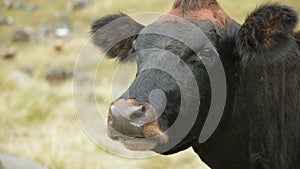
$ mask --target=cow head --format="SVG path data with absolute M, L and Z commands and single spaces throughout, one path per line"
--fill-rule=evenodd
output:
M 198 139 L 211 105 L 211 81 L 209 75 L 209 69 L 214 75 L 221 72 L 214 72 L 220 57 L 224 68 L 227 79 L 234 78 L 234 62 L 233 41 L 238 25 L 226 15 L 215 0 L 176 0 L 170 13 L 162 16 L 158 20 L 146 27 L 138 23 L 128 16 L 122 13 L 101 18 L 93 23 L 92 27 L 93 39 L 94 44 L 104 50 L 109 57 L 118 59 L 122 62 L 135 61 L 138 67 L 135 80 L 124 94 L 112 103 L 108 115 L 108 136 L 114 140 L 121 141 L 129 150 L 153 150 L 160 153 L 170 154 L 188 148 Z M 231 85 L 227 83 L 226 89 L 230 89 Z

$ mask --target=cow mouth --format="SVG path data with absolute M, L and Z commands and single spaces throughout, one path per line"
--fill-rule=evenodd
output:
M 161 130 L 159 126 L 157 126 L 152 123 L 152 124 L 143 125 L 142 127 L 140 126 L 135 126 L 130 128 L 131 130 L 140 131 L 133 134 L 131 133 L 129 136 L 128 132 L 126 135 L 117 131 L 112 127 L 109 124 L 107 133 L 108 135 L 112 140 L 121 142 L 128 150 L 135 151 L 148 151 L 152 150 L 159 144 L 164 144 L 168 142 L 168 137 L 166 133 Z M 159 124 L 157 122 L 153 122 L 155 123 Z
M 168 138 L 166 134 L 162 134 L 151 137 L 137 137 L 119 136 L 113 136 L 109 135 L 112 140 L 121 142 L 128 150 L 135 151 L 148 151 L 152 150 L 159 144 L 164 144 L 167 142 Z

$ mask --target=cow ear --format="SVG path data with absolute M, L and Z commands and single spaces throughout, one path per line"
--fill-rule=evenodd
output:
M 136 38 L 138 34 L 144 27 L 144 26 L 135 21 L 130 17 L 122 13 L 118 13 L 120 14 L 109 15 L 101 18 L 93 22 L 92 27 L 91 25 L 92 40 L 95 45 L 100 48 L 105 52 L 108 57 L 113 58 L 118 58 L 121 62 L 126 58 L 129 52 L 132 48 L 132 43 Z
M 268 54 L 273 53 L 278 51 L 282 53 L 283 51 L 288 50 L 292 46 L 291 43 L 294 43 L 293 32 L 296 26 L 298 21 L 298 17 L 296 12 L 292 8 L 285 6 L 277 4 L 265 4 L 257 9 L 248 16 L 244 24 L 242 25 L 237 38 L 237 50 L 242 58 L 240 59 L 249 59 L 253 60 L 262 59 L 266 62 L 268 58 L 263 58 L 263 56 L 267 56 Z M 253 57 L 258 56 L 255 58 Z

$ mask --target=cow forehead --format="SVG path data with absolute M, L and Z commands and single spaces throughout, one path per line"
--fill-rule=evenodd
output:
M 154 23 L 146 27 L 140 32 L 136 41 L 137 42 L 135 46 L 140 49 L 144 47 L 150 47 L 163 48 L 167 46 L 183 47 L 181 48 L 187 47 L 196 52 L 198 51 L 205 45 L 213 46 L 214 42 L 211 41 L 210 32 L 214 32 L 215 33 L 213 25 L 210 21 L 206 20 L 202 22 L 197 24 L 197 25 L 188 21 L 184 20 L 180 18 L 176 18 L 176 19 L 158 23 Z

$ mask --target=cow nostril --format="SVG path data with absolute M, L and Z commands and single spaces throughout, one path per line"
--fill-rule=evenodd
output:
M 112 113 L 109 113 L 108 118 L 108 124 L 111 125 L 113 124 L 113 118 L 111 114 Z
M 114 140 L 118 141 L 120 138 L 119 136 L 111 136 L 111 139 Z
M 137 111 L 131 114 L 129 118 L 131 119 L 129 120 L 135 121 L 145 116 L 145 114 L 143 110 L 141 111 Z
M 141 110 L 142 112 L 146 112 L 146 106 L 142 106 Z

